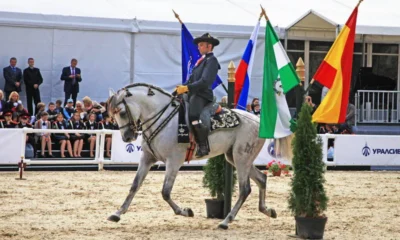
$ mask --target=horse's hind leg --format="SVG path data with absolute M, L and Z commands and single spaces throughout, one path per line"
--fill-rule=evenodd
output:
M 253 165 L 250 171 L 250 178 L 256 183 L 259 188 L 259 211 L 265 214 L 270 217 L 275 218 L 277 217 L 276 211 L 272 208 L 267 208 L 265 204 L 266 189 L 267 181 L 267 176 L 264 174 Z
M 235 162 L 232 155 L 233 154 L 228 152 L 225 156 L 227 157 L 228 162 L 234 162 L 236 167 L 237 171 L 239 186 L 239 197 L 235 205 L 231 211 L 227 216 L 218 226 L 219 228 L 226 229 L 228 228 L 228 224 L 233 221 L 241 207 L 251 192 L 250 182 L 249 175 L 251 164 L 250 162 L 250 164 L 245 161 L 238 161 L 235 157 Z M 244 157 L 246 156 L 241 156 Z
M 129 193 L 120 209 L 113 214 L 108 217 L 109 222 L 110 221 L 117 222 L 120 220 L 120 215 L 126 213 L 130 205 L 133 198 L 141 186 L 151 167 L 156 161 L 152 155 L 147 153 L 148 152 L 143 152 L 138 168 L 137 172 L 130 190 Z
M 181 161 L 175 161 L 171 159 L 168 159 L 166 163 L 166 173 L 162 190 L 162 194 L 163 198 L 171 207 L 176 215 L 180 215 L 188 217 L 193 217 L 194 215 L 193 211 L 190 208 L 186 208 L 182 209 L 171 199 L 171 192 L 177 175 L 180 168 L 182 164 L 179 162 Z

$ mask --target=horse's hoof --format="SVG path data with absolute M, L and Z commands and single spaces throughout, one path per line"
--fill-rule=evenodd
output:
M 218 228 L 226 230 L 228 229 L 228 225 L 224 224 L 225 223 L 220 223 L 218 226 Z
M 112 215 L 108 217 L 107 220 L 110 221 L 115 222 L 119 222 L 120 221 L 120 217 L 116 215 Z
M 194 217 L 194 212 L 189 208 L 184 209 L 187 211 L 188 217 Z
M 271 209 L 268 209 L 269 215 L 271 218 L 277 218 L 277 214 L 275 210 L 273 208 L 269 208 Z

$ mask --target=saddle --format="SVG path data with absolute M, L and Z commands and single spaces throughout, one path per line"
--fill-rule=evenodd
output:
M 200 116 L 200 119 L 203 125 L 207 127 L 209 131 L 208 133 L 209 135 L 216 130 L 221 129 L 228 129 L 236 127 L 240 124 L 239 118 L 237 117 L 236 113 L 227 108 L 221 107 L 218 103 L 217 104 L 214 97 L 214 101 L 206 105 L 203 110 Z M 190 106 L 188 96 L 187 94 L 183 94 L 182 97 L 181 106 L 179 112 L 178 137 L 178 143 L 190 143 L 186 157 L 185 161 L 189 161 L 192 157 L 192 155 L 196 145 L 193 135 L 193 129 L 189 121 L 188 115 Z

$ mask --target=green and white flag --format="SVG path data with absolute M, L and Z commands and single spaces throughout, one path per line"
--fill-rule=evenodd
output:
M 269 21 L 267 21 L 265 40 L 264 72 L 263 77 L 263 84 L 262 101 L 260 122 L 259 137 L 264 138 L 276 139 L 283 138 L 292 134 L 294 130 L 293 124 L 285 96 L 286 93 L 299 84 L 300 81 L 281 43 Z

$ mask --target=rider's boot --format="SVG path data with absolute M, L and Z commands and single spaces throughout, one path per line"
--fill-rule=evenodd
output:
M 208 155 L 209 151 L 207 142 L 208 136 L 208 128 L 204 125 L 202 123 L 198 123 L 200 124 L 193 125 L 195 136 L 196 142 L 198 146 L 196 154 L 197 159 L 198 158 L 200 158 L 204 156 Z

